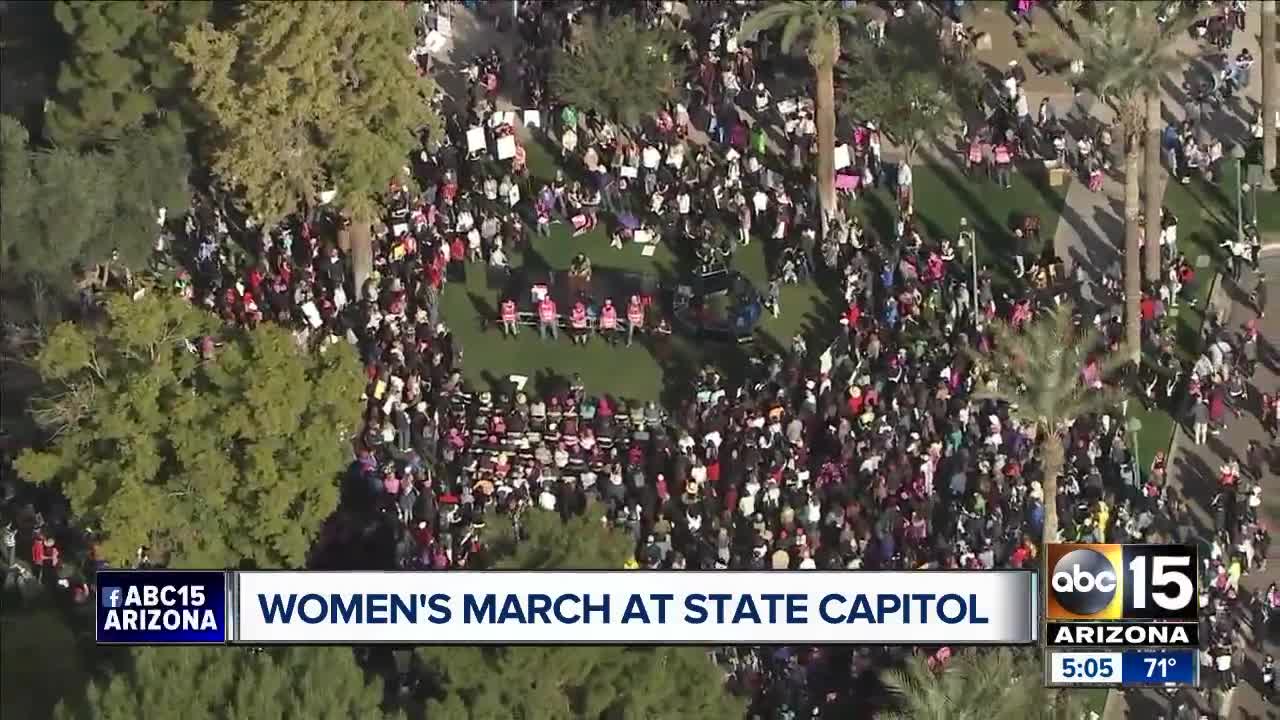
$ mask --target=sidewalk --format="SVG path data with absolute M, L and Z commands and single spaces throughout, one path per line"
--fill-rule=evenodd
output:
M 1217 468 L 1231 459 L 1242 460 L 1250 439 L 1273 448 L 1271 468 L 1264 468 L 1263 521 L 1275 537 L 1280 528 L 1280 468 L 1273 443 L 1263 429 L 1259 418 L 1260 394 L 1280 391 L 1280 351 L 1275 340 L 1280 337 L 1280 311 L 1273 303 L 1260 328 L 1262 338 L 1261 361 L 1250 383 L 1250 401 L 1242 416 L 1231 421 L 1226 431 L 1203 445 L 1195 445 L 1186 430 L 1179 427 L 1174 451 L 1170 458 L 1171 478 L 1180 483 L 1188 498 L 1204 498 L 1211 495 L 1216 484 Z M 1268 703 L 1261 695 L 1261 666 L 1265 653 L 1280 657 L 1280 639 L 1273 633 L 1259 641 L 1257 628 L 1250 618 L 1241 618 L 1241 634 L 1251 644 L 1241 674 L 1241 682 L 1227 698 L 1227 709 L 1220 717 L 1265 720 L 1280 718 L 1280 709 Z M 1128 696 L 1112 692 L 1104 720 L 1153 717 L 1167 707 L 1167 701 L 1155 693 Z M 1246 294 L 1225 276 L 1222 288 L 1215 293 L 1215 304 L 1224 309 L 1228 327 L 1235 329 L 1257 316 L 1253 309 L 1242 303 Z M 1273 541 L 1265 572 L 1246 575 L 1242 582 L 1241 597 L 1250 596 L 1280 580 L 1280 542 Z M 1280 277 L 1280 243 L 1267 246 L 1260 265 L 1270 278 Z M 1245 287 L 1251 287 L 1252 277 L 1246 274 Z
M 1091 192 L 1085 183 L 1075 182 L 1069 187 L 1065 208 L 1055 234 L 1055 248 L 1071 269 L 1083 265 L 1090 281 L 1095 281 L 1104 273 L 1118 273 L 1122 258 L 1124 234 L 1123 205 L 1123 180 L 1116 174 L 1106 180 L 1101 192 Z M 1180 122 L 1187 117 L 1188 98 L 1182 89 L 1185 80 L 1202 78 L 1220 66 L 1212 59 L 1219 54 L 1217 50 L 1184 34 L 1175 42 L 1174 51 L 1184 62 L 1180 70 L 1172 74 L 1163 85 L 1162 110 L 1165 122 Z M 1232 105 L 1219 107 L 1207 113 L 1201 123 L 1211 135 L 1221 139 L 1228 150 L 1236 139 L 1243 138 L 1260 104 L 1262 82 L 1260 68 L 1255 67 L 1249 86 L 1238 93 Z M 1234 45 L 1227 51 L 1231 57 L 1247 46 L 1255 57 L 1262 56 L 1259 48 L 1260 8 L 1255 2 L 1248 7 L 1247 32 L 1234 33 Z M 1106 123 L 1114 122 L 1114 110 L 1085 92 L 1080 99 L 1086 117 Z M 1112 156 L 1119 162 L 1123 157 L 1123 147 L 1112 148 Z M 1117 143 L 1123 141 L 1117 131 L 1113 136 Z M 1167 173 L 1162 172 L 1162 177 L 1167 183 Z

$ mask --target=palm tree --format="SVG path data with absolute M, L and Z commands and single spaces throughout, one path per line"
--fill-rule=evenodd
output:
M 1127 343 L 1131 361 L 1137 364 L 1141 361 L 1140 301 L 1142 278 L 1138 220 L 1140 209 L 1139 167 L 1143 152 L 1143 131 L 1153 131 L 1156 152 L 1153 159 L 1148 148 L 1147 182 L 1148 208 L 1148 280 L 1157 280 L 1161 272 L 1158 239 L 1160 197 L 1159 166 L 1159 102 L 1160 83 L 1176 65 L 1177 60 L 1167 52 L 1169 43 L 1157 29 L 1152 11 L 1141 3 L 1127 3 L 1110 7 L 1084 29 L 1080 42 L 1085 65 L 1083 84 L 1115 109 L 1124 142 L 1125 279 Z M 1148 127 L 1154 121 L 1155 129 Z
M 1262 91 L 1263 115 L 1263 159 L 1265 188 L 1274 191 L 1276 187 L 1275 174 L 1277 167 L 1277 149 L 1276 116 L 1280 111 L 1280 79 L 1277 68 L 1277 39 L 1276 35 L 1277 15 L 1277 0 L 1262 0 L 1262 28 L 1261 41 L 1263 90 Z
M 1042 671 L 1034 653 L 1004 648 L 988 650 L 969 649 L 954 656 L 941 667 L 934 667 L 926 655 L 913 655 L 903 667 L 883 673 L 880 680 L 889 692 L 893 705 L 885 717 L 918 720 L 1019 720 L 1035 718 L 1046 720 L 1073 720 L 1081 715 L 1077 696 L 1043 687 Z
M 1042 485 L 1045 508 L 1043 542 L 1055 542 L 1059 525 L 1057 510 L 1057 481 L 1064 465 L 1064 433 L 1077 418 L 1107 409 L 1116 403 L 1118 396 L 1111 389 L 1087 387 L 1082 373 L 1089 362 L 1096 362 L 1099 377 L 1106 377 L 1125 362 L 1122 352 L 1109 357 L 1092 355 L 1102 345 L 1099 332 L 1087 323 L 1076 328 L 1071 305 L 1063 304 L 1022 331 L 1000 321 L 992 323 L 993 351 L 986 355 L 971 351 L 977 367 L 984 369 L 995 380 L 979 391 L 977 398 L 1008 401 L 1013 415 L 1035 427 L 1042 449 Z
M 840 24 L 859 27 L 860 13 L 836 0 L 788 0 L 767 5 L 749 17 L 742 27 L 742 36 L 750 37 L 763 30 L 780 26 L 782 30 L 780 48 L 789 53 L 801 34 L 807 35 L 808 59 L 815 72 L 816 89 L 815 108 L 818 149 L 817 170 L 822 229 L 825 236 L 829 218 L 836 205 L 834 180 L 835 104 L 834 70 L 841 53 Z

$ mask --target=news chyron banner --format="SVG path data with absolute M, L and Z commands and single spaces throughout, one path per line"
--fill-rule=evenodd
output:
M 544 571 L 372 572 L 250 571 L 204 572 L 106 571 L 99 572 L 98 641 L 115 644 L 189 644 L 204 643 L 267 644 L 582 645 L 890 644 L 899 645 L 1033 644 L 1038 640 L 1038 591 L 1033 571 L 810 571 L 790 573 L 742 571 Z

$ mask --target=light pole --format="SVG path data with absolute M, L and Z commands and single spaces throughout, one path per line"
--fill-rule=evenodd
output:
M 970 250 L 972 275 L 971 298 L 974 325 L 975 329 L 980 329 L 978 298 L 978 271 L 976 237 L 975 233 L 968 229 L 967 218 L 961 217 L 961 227 L 958 239 L 962 245 L 967 244 Z
M 1142 483 L 1141 478 L 1141 468 L 1139 456 L 1139 445 L 1138 434 L 1142 428 L 1142 421 L 1137 417 L 1132 417 L 1127 421 L 1126 426 L 1130 434 L 1133 449 L 1132 453 L 1133 481 L 1135 487 L 1141 487 Z
M 1237 217 L 1237 232 L 1236 236 L 1237 242 L 1243 242 L 1243 161 L 1246 155 L 1245 149 L 1238 143 L 1233 146 L 1231 153 L 1231 157 L 1235 160 L 1237 173 L 1236 213 Z

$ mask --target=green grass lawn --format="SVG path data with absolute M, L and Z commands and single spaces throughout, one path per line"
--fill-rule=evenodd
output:
M 611 346 L 597 339 L 582 348 L 565 339 L 544 342 L 528 330 L 515 339 L 504 339 L 493 322 L 502 290 L 489 287 L 482 269 L 473 266 L 465 284 L 449 283 L 442 299 L 443 314 L 465 347 L 468 380 L 487 385 L 513 374 L 529 375 L 535 383 L 579 374 L 590 392 L 609 392 L 629 399 L 674 401 L 687 391 L 689 377 L 707 363 L 732 373 L 741 367 L 745 355 L 740 347 L 694 342 L 676 336 L 659 348 L 646 341 L 631 348 Z M 1051 239 L 1062 208 L 1066 187 L 1049 188 L 1043 175 L 1016 175 L 1013 188 L 1005 191 L 983 176 L 967 179 L 946 161 L 929 160 L 915 169 L 916 211 L 929 237 L 956 236 L 960 217 L 968 217 L 978 234 L 980 263 L 991 266 L 1000 282 L 1011 278 L 1014 222 L 1026 212 L 1041 215 L 1044 241 Z M 637 246 L 610 248 L 604 221 L 599 228 L 575 238 L 567 226 L 556 224 L 548 238 L 534 237 L 531 253 L 517 253 L 511 259 L 514 266 L 532 263 L 554 270 L 566 270 L 575 254 L 586 252 L 596 270 L 607 269 L 653 274 L 667 282 L 679 279 L 680 254 L 663 243 L 652 257 L 644 257 Z M 816 283 L 783 287 L 780 318 L 767 314 L 758 327 L 756 345 L 775 350 L 790 347 L 792 336 L 804 334 L 811 350 L 825 346 L 834 331 L 840 308 Z M 892 191 L 885 189 L 864 193 L 850 209 L 881 236 L 892 238 L 894 217 Z M 733 266 L 763 291 L 769 278 L 766 256 L 767 241 L 757 240 L 735 252 Z M 554 149 L 533 138 L 524 142 L 532 180 L 530 193 L 555 175 L 558 164 Z
M 1083 712 L 1085 717 L 1091 717 L 1088 713 L 1092 712 L 1101 717 L 1105 708 L 1107 697 L 1111 690 L 1100 688 L 1093 688 L 1089 689 L 1072 689 L 1064 691 L 1078 696 L 1082 703 L 1081 711 Z
M 1040 168 L 1028 167 L 1014 175 L 1011 189 L 1002 189 L 981 171 L 968 178 L 946 159 L 931 157 L 913 167 L 913 184 L 916 215 L 927 230 L 928 237 L 956 237 L 961 217 L 967 219 L 977 235 L 980 265 L 990 266 L 997 284 L 1011 284 L 1016 263 L 1014 256 L 1020 243 L 1012 230 L 1025 214 L 1040 215 L 1042 243 L 1051 242 L 1063 208 L 1068 184 L 1050 188 L 1046 174 Z M 891 238 L 896 214 L 892 192 L 886 189 L 866 194 L 860 198 L 855 209 L 871 227 Z
M 1266 192 L 1259 190 L 1245 199 L 1244 208 L 1247 219 L 1256 214 L 1258 227 L 1265 236 L 1263 241 L 1280 241 L 1280 191 Z M 1262 141 L 1259 139 L 1247 145 L 1246 166 L 1253 164 L 1262 165 Z M 1234 189 L 1234 185 L 1224 185 L 1224 188 Z
M 6 609 L 0 616 L 0 715 L 7 718 L 36 718 L 51 717 L 53 709 L 59 700 L 76 695 L 83 687 L 89 675 L 80 649 L 66 619 L 54 608 L 27 608 L 23 609 Z

